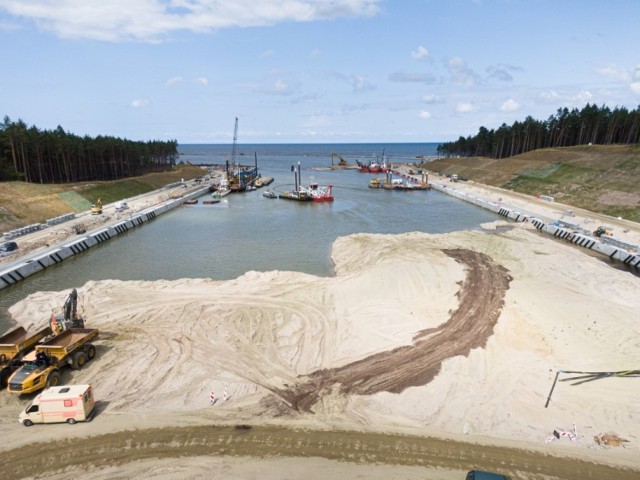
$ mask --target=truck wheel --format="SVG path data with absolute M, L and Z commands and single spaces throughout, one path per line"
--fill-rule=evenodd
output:
M 93 346 L 92 344 L 87 347 L 87 360 L 91 360 L 95 357 L 96 353 L 96 349 L 94 345 Z
M 59 385 L 61 380 L 60 373 L 56 371 L 55 371 L 51 373 L 47 379 L 46 386 L 47 388 L 50 387 Z
M 23 422 L 23 424 L 25 427 L 29 427 L 33 425 L 33 422 L 31 420 L 27 419 L 26 418 Z
M 80 351 L 73 356 L 73 362 L 72 367 L 75 369 L 80 369 L 85 365 L 87 361 L 87 357 L 85 353 L 86 352 Z
M 76 420 L 73 418 L 68 418 L 67 421 L 67 423 L 72 425 L 75 424 L 76 424 Z

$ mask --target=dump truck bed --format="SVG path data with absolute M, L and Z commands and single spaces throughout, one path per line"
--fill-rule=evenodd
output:
M 0 337 L 0 364 L 10 360 L 19 354 L 25 352 L 39 341 L 52 333 L 51 327 L 47 327 L 37 332 L 27 332 L 23 327 L 19 327 Z
M 71 328 L 51 339 L 47 342 L 41 345 L 36 345 L 36 352 L 43 351 L 50 356 L 53 356 L 60 360 L 74 350 L 98 336 L 98 329 L 85 329 Z

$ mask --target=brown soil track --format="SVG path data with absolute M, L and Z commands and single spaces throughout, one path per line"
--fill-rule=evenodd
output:
M 442 469 L 467 471 L 473 468 L 502 472 L 514 479 L 572 479 L 629 480 L 638 478 L 638 471 L 512 448 L 504 448 L 430 438 L 365 432 L 341 431 L 304 431 L 271 426 L 223 426 L 208 425 L 196 427 L 176 427 L 127 431 L 91 437 L 44 443 L 35 443 L 2 453 L 2 477 L 11 479 L 30 478 L 43 478 L 58 472 L 57 478 L 68 478 L 100 468 L 123 466 L 140 460 L 155 459 L 165 460 L 201 456 L 223 456 L 265 458 L 282 457 L 309 458 L 313 457 L 358 464 L 387 465 L 421 466 Z M 115 471 L 112 478 L 119 477 Z
M 319 370 L 302 379 L 301 383 L 289 389 L 274 391 L 296 410 L 310 413 L 313 406 L 322 395 L 336 390 L 345 395 L 370 395 L 384 391 L 398 393 L 410 387 L 425 385 L 439 373 L 442 362 L 449 358 L 460 355 L 467 356 L 472 348 L 483 347 L 492 333 L 503 306 L 506 292 L 512 279 L 505 268 L 496 264 L 488 255 L 464 249 L 448 249 L 443 252 L 465 266 L 467 274 L 458 293 L 459 306 L 451 315 L 450 319 L 439 327 L 421 331 L 414 338 L 413 344 L 378 353 L 339 368 Z

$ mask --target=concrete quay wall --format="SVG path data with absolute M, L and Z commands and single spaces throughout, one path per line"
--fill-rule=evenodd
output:
M 132 214 L 129 218 L 125 219 L 83 235 L 78 236 L 70 241 L 64 242 L 58 246 L 48 250 L 46 252 L 25 257 L 20 261 L 0 270 L 0 289 L 13 285 L 36 273 L 61 262 L 70 257 L 83 253 L 92 247 L 102 243 L 154 219 L 160 215 L 174 209 L 188 200 L 202 196 L 209 188 L 203 188 L 186 194 L 178 199 L 172 199 Z
M 557 226 L 545 219 L 538 218 L 532 214 L 522 213 L 498 204 L 481 199 L 444 185 L 431 183 L 432 189 L 460 199 L 486 209 L 517 222 L 529 222 L 539 231 L 553 236 L 559 239 L 567 241 L 579 246 L 607 256 L 612 260 L 622 263 L 640 273 L 640 254 L 632 252 L 618 246 L 603 243 L 597 238 L 573 231 L 569 229 Z

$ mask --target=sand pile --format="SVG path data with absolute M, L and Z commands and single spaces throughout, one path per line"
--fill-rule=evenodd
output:
M 354 235 L 338 239 L 333 247 L 336 277 L 324 278 L 292 272 L 250 272 L 230 282 L 206 279 L 150 282 L 99 281 L 78 288 L 80 303 L 89 327 L 100 328 L 97 357 L 83 370 L 64 373 L 68 383 L 92 383 L 105 408 L 91 425 L 91 432 L 198 422 L 204 418 L 230 422 L 282 422 L 309 427 L 393 431 L 453 437 L 466 435 L 468 440 L 522 442 L 541 447 L 555 429 L 578 428 L 578 447 L 593 447 L 593 436 L 612 431 L 629 440 L 624 450 L 636 456 L 640 442 L 640 379 L 611 377 L 572 386 L 558 381 L 548 408 L 545 403 L 557 370 L 614 371 L 638 368 L 640 325 L 638 314 L 640 283 L 639 278 L 584 253 L 582 249 L 540 235 L 523 224 L 494 230 L 498 222 L 483 231 L 467 231 L 450 234 Z M 16 304 L 10 311 L 20 325 L 39 328 L 69 292 L 39 292 Z M 29 441 L 29 433 L 12 418 L 0 423 L 0 431 L 11 436 L 13 446 Z M 18 399 L 2 398 L 3 409 L 12 407 Z M 43 439 L 65 433 L 42 429 Z M 213 408 L 209 401 L 212 389 L 220 399 Z M 571 440 L 561 438 L 547 448 Z M 221 399 L 225 388 L 231 400 Z

